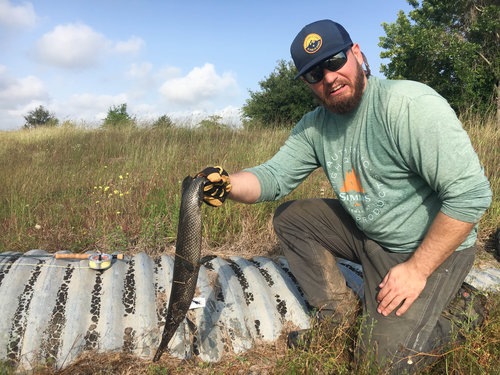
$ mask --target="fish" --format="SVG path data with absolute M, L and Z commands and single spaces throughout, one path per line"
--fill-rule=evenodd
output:
M 173 278 L 165 324 L 160 344 L 152 361 L 154 362 L 158 361 L 163 353 L 167 348 L 170 341 L 174 335 L 177 329 L 185 317 L 195 293 L 200 265 L 202 237 L 202 225 L 201 208 L 203 193 L 203 188 L 207 179 L 203 177 L 193 178 L 187 175 L 182 184 L 181 203 L 180 207 L 178 231 L 175 254 L 174 265 Z

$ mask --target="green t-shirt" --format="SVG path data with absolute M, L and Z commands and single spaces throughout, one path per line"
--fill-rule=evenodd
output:
M 439 211 L 455 219 L 467 222 L 477 222 L 491 202 L 491 189 L 467 134 L 463 129 L 453 110 L 443 98 L 428 86 L 413 81 L 387 80 L 370 77 L 360 105 L 353 112 L 343 115 L 336 115 L 321 107 L 305 115 L 292 131 L 289 138 L 274 157 L 262 165 L 246 170 L 258 176 L 261 186 L 261 195 L 259 201 L 277 200 L 290 193 L 315 169 L 322 167 L 343 207 L 351 214 L 359 228 L 369 237 L 391 251 L 402 252 L 415 251 Z M 477 225 L 459 249 L 473 246 L 477 236 Z

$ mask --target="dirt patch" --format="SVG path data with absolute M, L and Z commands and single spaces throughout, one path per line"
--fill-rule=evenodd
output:
M 159 361 L 154 364 L 150 358 L 140 358 L 130 354 L 120 353 L 99 353 L 91 351 L 82 353 L 71 365 L 62 370 L 51 369 L 47 368 L 36 372 L 41 375 L 121 375 L 192 374 L 243 374 L 264 375 L 273 373 L 277 363 L 286 356 L 287 350 L 285 335 L 282 335 L 274 344 L 262 343 L 256 343 L 253 349 L 239 355 L 226 355 L 220 362 L 214 363 L 203 362 L 196 357 L 186 360 L 175 358 L 165 353 Z

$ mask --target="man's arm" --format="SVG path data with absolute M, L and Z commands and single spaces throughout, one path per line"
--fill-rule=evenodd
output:
M 256 202 L 260 196 L 261 192 L 261 188 L 260 183 L 256 176 L 252 173 L 245 171 L 241 171 L 230 175 L 230 179 L 232 187 L 228 197 L 229 198 L 235 201 L 248 204 Z
M 377 299 L 379 303 L 378 312 L 386 317 L 404 301 L 403 305 L 395 312 L 398 316 L 404 314 L 421 293 L 425 286 L 427 278 L 450 256 L 467 237 L 475 224 L 456 220 L 439 211 L 423 241 L 409 260 L 394 267 L 390 270 L 381 283 Z

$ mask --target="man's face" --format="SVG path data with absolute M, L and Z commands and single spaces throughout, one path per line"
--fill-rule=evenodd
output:
M 331 112 L 337 114 L 345 114 L 350 112 L 358 106 L 361 100 L 366 84 L 366 78 L 362 68 L 362 56 L 358 45 L 354 44 L 351 50 L 347 52 L 348 61 L 342 68 L 334 72 L 325 69 L 323 79 L 319 82 L 312 84 L 306 82 L 311 89 L 313 93 L 322 105 Z

